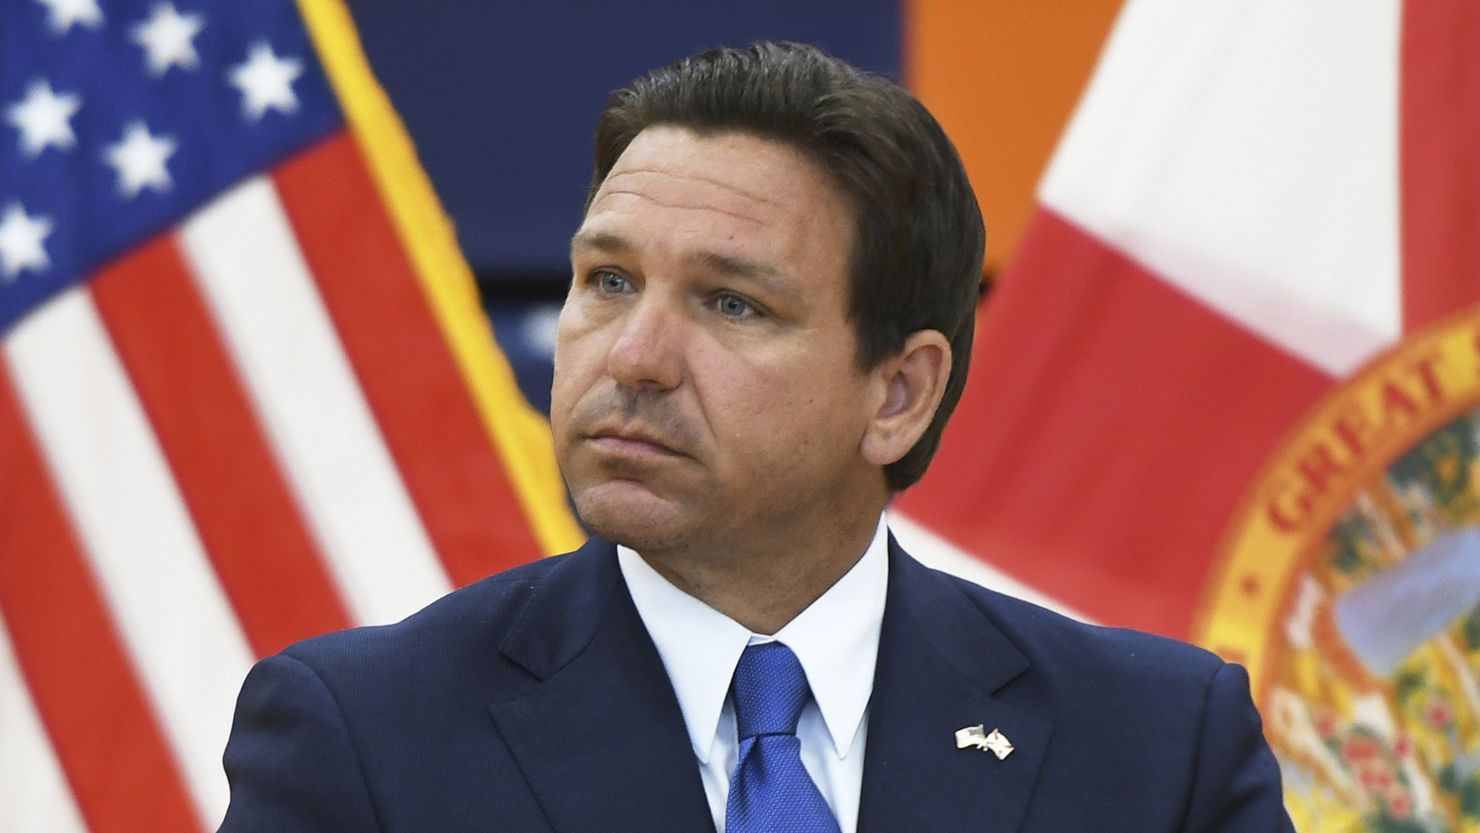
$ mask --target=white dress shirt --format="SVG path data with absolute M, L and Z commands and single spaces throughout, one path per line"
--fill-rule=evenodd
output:
M 815 698 L 802 711 L 797 731 L 803 764 L 836 816 L 842 833 L 856 833 L 867 730 L 867 709 L 872 687 L 887 586 L 887 529 L 882 515 L 873 540 L 855 566 L 799 615 L 773 636 L 758 635 L 670 583 L 631 549 L 618 547 L 619 565 L 637 609 L 656 646 L 675 691 L 689 733 L 717 832 L 724 833 L 730 781 L 738 763 L 738 740 L 730 684 L 741 654 L 747 645 L 775 640 L 784 643 L 797 655 Z

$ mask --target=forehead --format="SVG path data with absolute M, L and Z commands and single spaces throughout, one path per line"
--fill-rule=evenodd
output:
M 852 237 L 852 216 L 826 172 L 802 152 L 782 142 L 737 132 L 703 134 L 676 126 L 655 126 L 642 131 L 628 146 L 598 189 L 572 247 L 577 250 L 593 241 L 610 242 L 616 237 L 635 245 L 670 247 L 700 247 L 724 254 L 787 259 L 816 249 L 815 254 L 846 256 Z

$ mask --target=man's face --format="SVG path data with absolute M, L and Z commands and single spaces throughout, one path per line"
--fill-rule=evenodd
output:
M 735 132 L 702 136 L 686 129 L 659 125 L 635 137 L 600 187 L 572 244 L 573 282 L 559 320 L 551 416 L 557 454 L 580 516 L 597 533 L 645 552 L 779 541 L 886 496 L 882 473 L 860 456 L 859 441 L 883 395 L 881 383 L 855 365 L 855 331 L 847 316 L 849 255 L 854 236 L 852 215 L 821 168 L 785 144 Z

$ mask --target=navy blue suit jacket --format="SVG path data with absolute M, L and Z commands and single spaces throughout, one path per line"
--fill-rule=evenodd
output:
M 233 792 L 222 831 L 256 831 L 604 833 L 713 830 L 699 771 L 671 684 L 625 587 L 612 545 L 595 539 L 574 554 L 539 561 L 460 589 L 397 625 L 341 632 L 303 642 L 257 664 L 244 684 L 224 761 Z M 869 719 L 859 827 L 860 833 L 1158 831 L 1289 831 L 1276 764 L 1264 740 L 1244 671 L 1192 646 L 1132 632 L 1091 627 L 923 567 L 890 541 L 888 593 Z M 954 744 L 955 730 L 978 724 L 999 729 L 1017 747 L 1007 758 Z

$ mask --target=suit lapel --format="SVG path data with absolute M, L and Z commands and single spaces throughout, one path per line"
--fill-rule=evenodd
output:
M 657 830 L 713 830 L 712 822 L 692 748 L 672 686 L 622 580 L 612 545 L 594 539 L 542 581 L 517 625 L 501 647 L 502 654 L 528 671 L 536 681 L 509 699 L 491 705 L 493 718 L 556 833 L 636 833 Z
M 1028 668 L 1028 662 L 952 581 L 921 566 L 902 551 L 891 537 L 889 586 L 874 689 L 870 705 L 859 833 L 906 830 L 918 833 L 972 831 L 1007 833 L 1020 829 L 1052 729 L 1049 722 L 992 698 L 993 693 Z M 979 724 L 1002 732 L 1016 748 L 1004 760 L 977 748 L 956 749 L 955 730 Z

